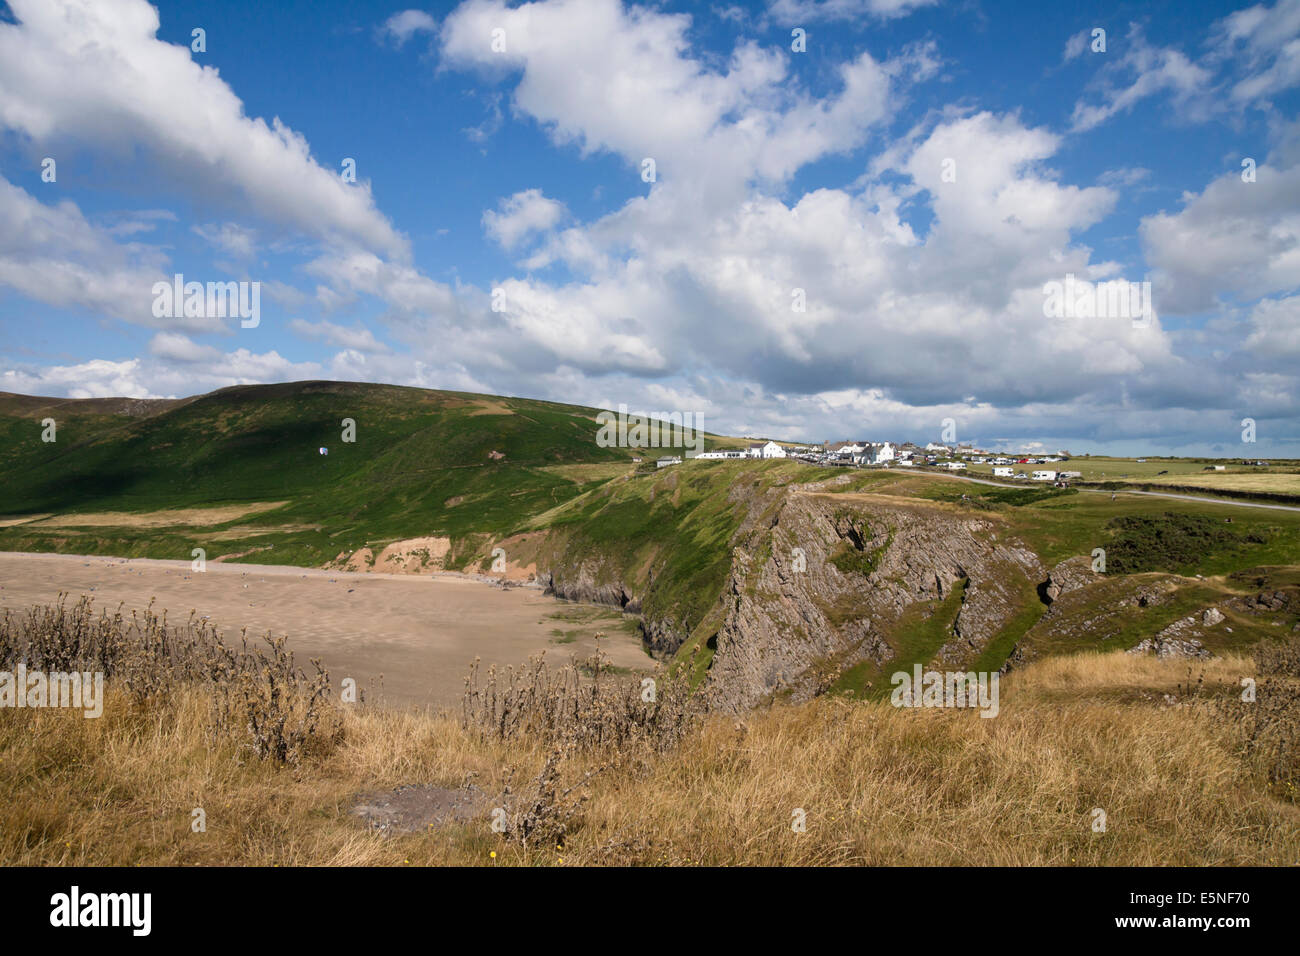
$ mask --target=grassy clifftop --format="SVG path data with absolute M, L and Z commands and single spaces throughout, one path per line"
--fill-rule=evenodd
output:
M 644 616 L 652 645 L 662 636 L 663 649 L 671 650 L 708 624 L 733 569 L 733 547 L 738 530 L 778 506 L 785 489 L 794 484 L 825 480 L 839 472 L 791 461 L 720 461 L 683 464 L 657 473 L 623 476 L 531 520 L 528 530 L 506 545 L 512 554 L 524 555 L 523 560 L 554 571 L 556 592 L 574 598 L 615 602 L 632 596 Z

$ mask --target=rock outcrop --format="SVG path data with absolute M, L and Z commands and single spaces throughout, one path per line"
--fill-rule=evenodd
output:
M 1131 654 L 1153 653 L 1159 658 L 1180 658 L 1207 659 L 1215 657 L 1204 645 L 1202 641 L 1192 636 L 1201 627 L 1213 626 L 1224 620 L 1224 616 L 1215 607 L 1204 611 L 1199 622 L 1196 614 L 1179 619 L 1162 630 L 1152 638 L 1146 639 L 1127 651 Z
M 797 700 L 817 695 L 843 669 L 866 659 L 882 664 L 896 655 L 887 637 L 908 607 L 921 601 L 946 599 L 957 586 L 965 589 L 951 638 L 935 655 L 947 665 L 969 663 L 1017 608 L 1026 580 L 1040 580 L 1044 569 L 1032 551 L 1000 539 L 993 522 L 913 500 L 893 502 L 881 496 L 848 496 L 796 490 L 786 496 L 763 527 L 741 528 L 707 688 L 711 704 L 734 711 L 784 693 Z
M 1097 573 L 1092 570 L 1091 559 L 1087 556 L 1075 556 L 1060 563 L 1052 569 L 1044 586 L 1042 594 L 1044 602 L 1049 605 L 1058 600 L 1062 595 L 1086 586 L 1098 579 Z
M 1300 609 L 1300 592 L 1295 590 L 1265 589 L 1252 596 L 1234 599 L 1233 605 L 1239 609 L 1248 613 L 1281 612 L 1294 612 Z
M 629 585 L 617 580 L 610 580 L 602 571 L 599 560 L 588 560 L 580 563 L 574 567 L 555 569 L 539 577 L 547 592 L 562 599 L 608 605 L 620 608 L 629 613 L 640 613 L 642 603 Z
M 1128 654 L 1146 654 L 1153 653 L 1159 659 L 1180 658 L 1208 659 L 1214 656 L 1199 640 L 1155 637 L 1143 640 L 1139 644 L 1128 650 Z

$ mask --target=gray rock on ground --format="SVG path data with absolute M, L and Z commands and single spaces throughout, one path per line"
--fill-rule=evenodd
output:
M 488 810 L 489 797 L 475 786 L 452 789 L 426 785 L 405 785 L 390 790 L 359 794 L 351 812 L 362 820 L 372 829 L 387 835 L 394 832 L 408 833 L 419 832 L 453 823 L 467 823 L 485 816 Z
M 1155 636 L 1144 640 L 1129 650 L 1130 654 L 1153 653 L 1160 659 L 1175 658 L 1210 659 L 1216 656 L 1203 646 L 1203 642 L 1191 636 L 1198 626 L 1197 616 L 1193 614 L 1183 618 L 1166 627 Z M 1220 622 L 1224 619 L 1222 614 L 1212 607 L 1203 613 L 1202 618 L 1203 626 L 1211 626 Z

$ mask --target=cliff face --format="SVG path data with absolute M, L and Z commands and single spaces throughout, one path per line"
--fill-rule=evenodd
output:
M 642 639 L 652 655 L 661 659 L 669 659 L 690 636 L 688 623 L 643 615 L 641 594 L 654 583 L 651 573 L 644 582 L 623 582 L 621 573 L 610 568 L 607 562 L 596 559 L 581 561 L 572 566 L 558 565 L 538 578 L 548 593 L 563 599 L 619 607 L 626 613 L 642 615 L 640 625 Z
M 735 529 L 713 549 L 727 561 L 726 572 L 692 617 L 657 611 L 656 591 L 672 573 L 668 565 L 690 549 L 667 547 L 633 566 L 587 548 L 581 552 L 552 540 L 540 579 L 556 596 L 611 605 L 642 615 L 642 633 L 652 654 L 667 658 L 692 639 L 714 651 L 705 691 L 714 707 L 742 710 L 784 693 L 801 700 L 826 690 L 843 669 L 867 659 L 883 665 L 898 654 L 892 635 L 906 609 L 919 602 L 945 599 L 961 588 L 961 604 L 934 661 L 949 669 L 970 664 L 1021 606 L 1027 584 L 1044 581 L 1047 573 L 1034 553 L 1005 536 L 997 517 L 968 514 L 948 505 L 911 498 L 834 492 L 847 478 L 806 485 L 736 481 L 724 495 Z
M 604 562 L 599 559 L 585 559 L 571 566 L 560 566 L 549 571 L 541 577 L 541 582 L 551 594 L 562 599 L 608 605 L 621 608 L 628 613 L 641 613 L 640 600 L 633 591 L 634 585 L 622 582 L 616 572 L 612 574 Z
M 964 584 L 962 602 L 948 640 L 935 656 L 938 663 L 954 667 L 969 664 L 1019 607 L 1026 581 L 1040 579 L 1044 569 L 1032 551 L 998 539 L 995 522 L 922 502 L 878 496 L 824 494 L 810 489 L 792 491 L 779 506 L 769 527 L 742 529 L 725 600 L 725 617 L 715 636 L 716 646 L 707 691 L 713 704 L 728 709 L 744 709 L 784 691 L 797 700 L 813 696 L 831 683 L 841 670 L 867 658 L 880 665 L 896 655 L 890 636 L 905 610 L 915 602 L 949 597 L 953 589 Z

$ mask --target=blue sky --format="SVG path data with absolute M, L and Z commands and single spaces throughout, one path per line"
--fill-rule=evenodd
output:
M 400 3 L 10 0 L 0 16 L 0 390 L 59 396 L 181 396 L 238 383 L 320 378 L 379 381 L 703 415 L 710 430 L 798 439 L 936 439 L 950 418 L 960 439 L 991 445 L 1098 451 L 1300 457 L 1300 0 L 1085 5 L 933 0 L 778 0 L 741 4 L 470 0 L 413 7 Z M 223 316 L 155 317 L 153 285 L 180 272 L 188 282 L 260 282 L 262 315 L 255 329 Z M 1045 316 L 1045 287 L 1070 275 L 1083 282 L 1151 283 L 1151 318 Z M 1256 443 L 1242 444 L 1242 419 L 1255 421 Z M 346 157 L 356 161 L 356 183 L 339 175 Z M 655 159 L 655 182 L 642 179 L 644 159 Z

